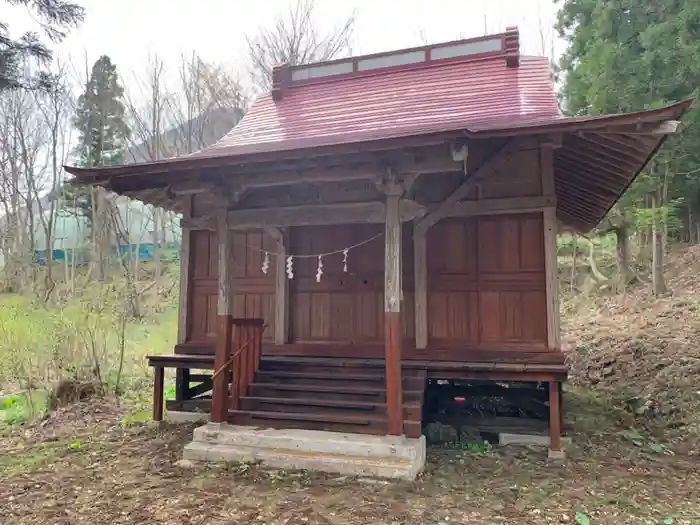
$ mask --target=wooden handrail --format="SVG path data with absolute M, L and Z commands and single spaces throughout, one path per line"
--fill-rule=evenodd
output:
M 235 337 L 240 346 L 231 359 L 231 367 L 230 410 L 238 410 L 241 397 L 245 396 L 259 366 L 262 350 L 262 335 L 267 325 L 262 322 L 258 324 L 241 322 L 236 328 Z M 242 344 L 239 342 L 246 336 L 247 340 Z
M 224 365 L 223 365 L 212 374 L 212 381 L 232 364 L 234 360 L 249 344 L 255 340 L 259 335 L 255 334 L 249 337 L 241 347 L 228 359 Z M 268 324 L 263 324 L 261 328 L 261 334 L 267 328 Z
M 223 339 L 217 342 L 217 350 L 215 370 L 212 376 L 212 408 L 211 417 L 213 422 L 223 423 L 228 420 L 231 409 L 236 409 L 241 396 L 245 395 L 245 390 L 252 379 L 259 363 L 262 345 L 262 334 L 266 325 L 262 319 L 233 318 L 228 315 L 219 320 L 221 333 L 216 335 Z M 230 375 L 223 373 L 230 367 Z M 235 352 L 231 351 L 236 348 Z

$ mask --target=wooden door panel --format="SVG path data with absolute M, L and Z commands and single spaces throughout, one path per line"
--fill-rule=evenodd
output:
M 441 221 L 428 232 L 428 333 L 430 342 L 442 345 L 497 348 L 527 344 L 533 347 L 544 347 L 546 339 L 545 275 L 543 221 L 542 213 L 520 214 L 448 219 Z
M 302 256 L 294 261 L 294 278 L 290 283 L 291 337 L 292 342 L 325 342 L 352 343 L 381 341 L 383 329 L 383 290 L 384 242 L 381 236 L 371 239 L 384 231 L 382 225 L 373 224 L 296 227 L 290 230 L 290 252 Z M 308 255 L 337 252 L 323 257 L 323 273 L 319 282 L 316 278 L 319 259 Z M 365 242 L 348 252 L 347 273 L 344 268 L 342 251 L 345 247 Z
M 267 274 L 262 273 L 262 263 L 266 252 L 275 253 L 275 241 L 262 231 L 235 232 L 230 231 L 232 245 L 231 258 L 228 262 L 233 287 L 232 315 L 236 317 L 262 317 L 268 326 L 264 334 L 265 341 L 274 339 L 275 271 L 276 258 L 271 256 L 271 266 Z M 187 340 L 200 341 L 214 338 L 218 289 L 218 241 L 216 232 L 202 230 L 192 232 L 190 259 L 191 275 L 189 282 L 188 335 Z

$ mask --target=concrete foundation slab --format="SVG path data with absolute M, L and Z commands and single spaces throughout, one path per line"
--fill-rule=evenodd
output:
M 413 480 L 422 470 L 425 463 L 425 438 L 413 439 L 394 436 L 376 436 L 305 430 L 290 430 L 264 429 L 242 426 L 208 424 L 195 429 L 193 442 L 185 446 L 184 459 L 211 461 L 259 462 L 274 468 L 301 469 L 361 476 Z
M 566 459 L 566 453 L 562 450 L 555 450 L 549 449 L 548 454 L 548 461 L 552 463 L 561 464 L 565 463 Z
M 209 414 L 202 412 L 194 412 L 176 411 L 168 410 L 165 415 L 165 419 L 169 422 L 176 423 L 186 423 L 207 422 L 209 419 Z
M 499 433 L 499 445 L 529 445 L 550 446 L 550 439 L 548 435 L 529 434 Z M 571 439 L 566 437 L 562 437 L 561 440 L 562 445 L 571 445 Z

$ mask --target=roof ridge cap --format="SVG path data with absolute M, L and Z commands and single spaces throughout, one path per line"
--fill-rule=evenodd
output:
M 504 32 L 467 39 L 463 39 L 377 53 L 297 65 L 283 64 L 273 68 L 271 93 L 274 101 L 280 101 L 289 88 L 314 83 L 327 81 L 331 79 L 346 79 L 361 75 L 377 74 L 401 70 L 418 69 L 444 63 L 481 60 L 498 58 L 505 59 L 506 67 L 517 68 L 520 64 L 520 42 L 518 26 L 510 26 Z

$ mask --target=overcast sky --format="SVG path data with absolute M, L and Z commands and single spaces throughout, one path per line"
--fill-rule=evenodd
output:
M 182 53 L 195 51 L 205 60 L 226 64 L 239 72 L 239 76 L 247 78 L 245 67 L 245 34 L 273 21 L 275 16 L 289 9 L 290 0 L 74 0 L 86 8 L 86 22 L 59 46 L 57 57 L 63 60 L 69 59 L 83 71 L 86 57 L 90 64 L 103 54 L 108 54 L 117 65 L 128 87 L 130 74 L 144 69 L 149 53 L 158 53 L 174 71 Z M 352 54 L 366 54 L 502 31 L 508 26 L 517 25 L 521 32 L 521 47 L 525 53 L 542 54 L 540 27 L 544 28 L 547 50 L 551 45 L 556 7 L 550 0 L 317 0 L 316 23 L 325 29 L 341 23 L 354 10 L 357 16 Z M 8 22 L 13 35 L 33 27 L 33 22 L 25 8 L 12 7 L 0 0 L 0 19 Z M 558 43 L 555 53 L 562 48 Z

